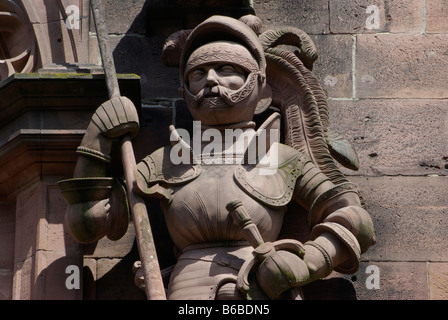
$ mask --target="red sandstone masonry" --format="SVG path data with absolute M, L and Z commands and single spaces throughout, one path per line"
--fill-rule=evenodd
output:
M 426 0 L 426 33 L 448 33 L 448 0 Z
M 0 252 L 2 253 L 0 256 L 0 300 L 11 300 L 12 296 L 12 289 L 14 270 L 14 245 L 10 245 L 14 243 L 15 217 L 15 208 L 13 203 L 3 202 L 0 202 Z
M 314 65 L 313 72 L 320 81 L 324 88 L 332 98 L 351 98 L 353 95 L 353 64 L 352 55 L 354 39 L 351 35 L 317 35 L 311 36 L 317 47 L 319 56 Z
M 428 266 L 429 290 L 429 298 L 432 300 L 448 300 L 448 263 L 429 263 Z
M 448 240 L 448 225 L 446 199 L 446 190 L 448 190 L 448 179 L 444 177 L 396 177 L 350 177 L 349 179 L 357 185 L 366 205 L 366 209 L 372 217 L 374 223 L 377 241 L 361 258 L 365 261 L 381 261 L 408 262 L 413 261 L 426 262 L 430 261 L 437 262 L 448 262 L 448 251 L 446 247 Z
M 423 0 L 329 0 L 330 14 L 330 31 L 335 34 L 348 33 L 352 34 L 388 32 L 393 33 L 420 33 L 423 26 Z M 373 23 L 372 19 L 377 20 L 378 24 L 378 28 L 369 28 Z
M 399 99 L 422 98 L 448 98 L 448 87 L 445 85 L 448 81 L 448 35 L 444 34 L 436 35 L 403 35 L 379 34 L 377 35 L 358 35 L 357 40 L 356 65 L 356 76 L 357 98 L 395 98 Z
M 448 101 L 447 77 L 448 63 L 448 43 L 447 0 L 254 0 L 255 13 L 263 20 L 264 29 L 281 25 L 292 25 L 312 34 L 320 52 L 320 57 L 315 66 L 316 74 L 330 94 L 331 126 L 351 141 L 359 153 L 361 164 L 360 172 L 349 172 L 351 180 L 359 186 L 376 228 L 378 242 L 364 256 L 360 269 L 354 278 L 345 276 L 355 287 L 357 299 L 446 299 L 446 263 L 448 259 L 446 245 L 447 216 L 446 193 L 448 186 L 446 177 L 428 177 L 424 175 L 446 173 Z M 117 21 L 115 32 L 124 35 L 113 40 L 117 48 L 116 57 L 123 72 L 136 72 L 142 76 L 143 96 L 148 98 L 177 96 L 177 70 L 161 68 L 158 49 L 164 41 L 153 36 L 124 39 L 126 21 Z M 380 290 L 369 290 L 365 287 L 366 267 L 372 263 L 380 268 Z M 366 7 L 375 4 L 379 9 L 380 29 L 366 29 Z M 105 295 L 114 282 L 109 276 L 99 281 L 98 296 Z M 99 268 L 106 274 L 114 270 L 115 261 L 103 259 Z M 116 18 L 121 16 L 116 8 L 111 8 L 117 12 Z M 170 28 L 166 25 L 159 28 Z
M 268 29 L 272 27 L 277 27 L 283 25 L 296 27 L 310 34 L 329 34 L 329 22 L 330 20 L 328 6 L 328 0 L 315 0 L 311 1 L 303 0 L 254 0 L 254 6 L 256 15 L 262 19 L 264 29 Z
M 447 124 L 448 114 L 448 101 L 441 99 L 363 99 L 361 100 L 333 100 L 329 102 L 330 112 L 330 126 L 332 130 L 341 134 L 349 140 L 358 153 L 360 161 L 360 171 L 346 171 L 348 175 L 413 175 L 446 174 L 448 149 L 448 128 Z
M 336 277 L 341 277 L 349 281 L 356 291 L 356 300 L 424 300 L 428 299 L 428 287 L 426 274 L 427 262 L 392 262 L 370 261 L 365 261 L 360 264 L 358 272 L 353 275 L 341 275 L 337 273 L 333 273 L 329 278 Z M 372 283 L 368 277 L 372 275 L 372 272 L 367 272 L 369 266 L 374 266 L 378 268 L 378 277 L 379 289 L 366 286 L 366 281 Z

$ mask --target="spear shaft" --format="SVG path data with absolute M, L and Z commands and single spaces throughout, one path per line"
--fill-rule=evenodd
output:
M 144 275 L 145 292 L 148 300 L 166 300 L 165 291 L 161 274 L 150 224 L 145 203 L 134 191 L 136 165 L 134 153 L 130 136 L 126 135 L 121 142 L 121 156 L 127 187 L 128 199 L 131 209 L 136 235 L 138 249 Z M 110 99 L 121 96 L 113 57 L 109 46 L 103 7 L 101 0 L 91 0 L 91 5 L 105 76 Z

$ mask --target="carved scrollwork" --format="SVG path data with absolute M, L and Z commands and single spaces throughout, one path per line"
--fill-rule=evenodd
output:
M 5 79 L 15 73 L 24 73 L 33 71 L 35 65 L 36 55 L 36 40 L 32 26 L 25 12 L 17 2 L 13 0 L 0 0 L 0 81 Z

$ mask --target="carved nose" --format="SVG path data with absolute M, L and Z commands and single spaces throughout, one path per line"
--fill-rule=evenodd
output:
M 209 86 L 213 86 L 219 84 L 218 79 L 218 77 L 215 71 L 216 70 L 210 69 L 207 73 L 207 83 Z

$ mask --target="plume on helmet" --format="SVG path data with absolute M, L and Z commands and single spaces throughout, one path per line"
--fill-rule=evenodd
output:
M 359 166 L 358 158 L 356 152 L 347 140 L 329 130 L 329 118 L 328 95 L 312 72 L 313 64 L 318 56 L 316 48 L 312 40 L 306 33 L 299 29 L 291 27 L 286 27 L 263 32 L 260 37 L 265 53 L 267 64 L 267 79 L 272 91 L 272 105 L 281 111 L 283 122 L 285 143 L 309 156 L 316 165 L 336 184 L 348 181 L 337 165 L 335 159 L 342 165 L 353 170 L 357 170 Z

